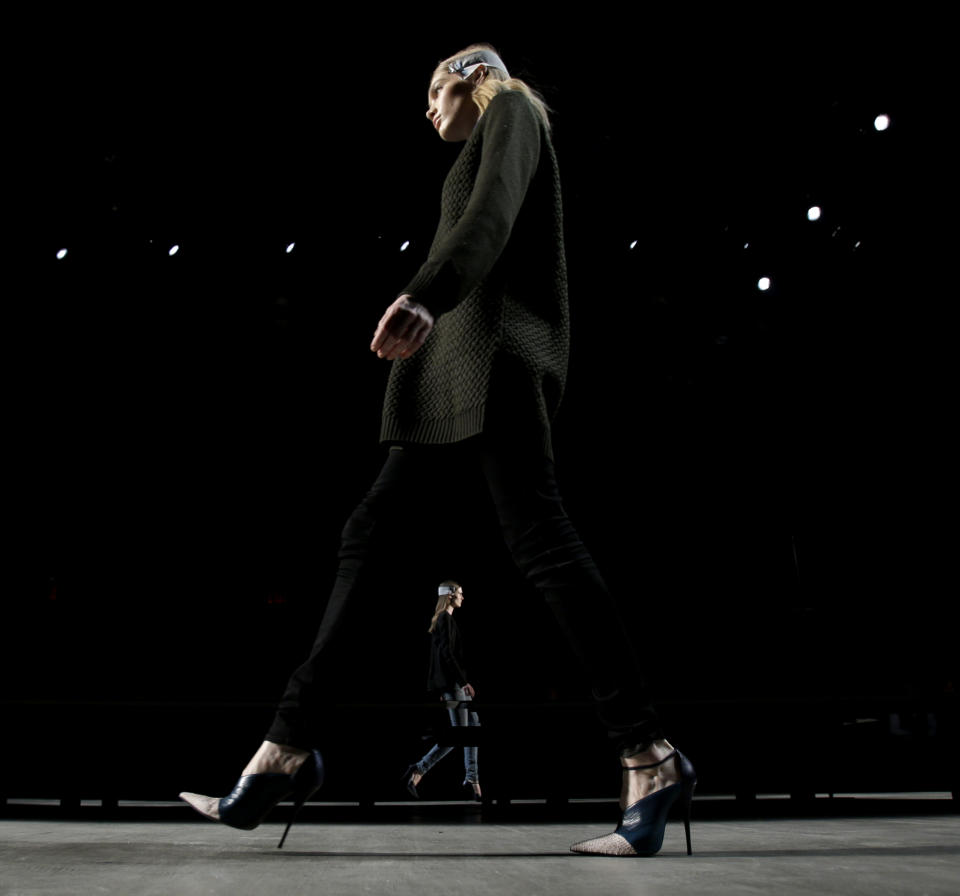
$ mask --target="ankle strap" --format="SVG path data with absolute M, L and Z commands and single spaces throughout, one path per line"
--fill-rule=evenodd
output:
M 622 766 L 622 771 L 639 771 L 658 767 L 677 755 L 677 750 L 673 749 L 667 756 L 657 762 L 651 764 L 635 766 Z

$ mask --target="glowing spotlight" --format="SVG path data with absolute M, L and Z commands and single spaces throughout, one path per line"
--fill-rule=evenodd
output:
M 630 243 L 629 248 L 631 250 L 635 249 L 638 244 L 638 240 L 635 240 Z
M 749 242 L 745 242 L 743 246 L 744 251 L 745 250 L 749 248 Z
M 66 248 L 62 248 L 56 252 L 56 259 L 60 260 L 64 259 L 68 255 L 68 251 Z
M 291 243 L 287 245 L 285 250 L 286 254 L 290 254 L 293 250 L 295 246 L 295 242 L 291 242 Z
M 818 206 L 813 206 L 808 209 L 807 213 L 807 217 L 809 221 L 814 221 L 818 220 L 821 216 L 821 208 Z
M 766 291 L 770 288 L 771 284 L 770 278 L 766 277 L 763 277 L 758 280 L 757 284 L 757 288 L 761 291 Z
M 173 244 L 168 251 L 168 256 L 172 257 L 178 253 L 179 249 L 179 244 Z
M 874 126 L 877 131 L 883 131 L 889 128 L 890 122 L 889 116 L 882 114 L 876 117 L 874 121 Z
M 410 244 L 410 243 L 409 239 L 401 245 L 400 250 L 402 252 L 406 251 Z

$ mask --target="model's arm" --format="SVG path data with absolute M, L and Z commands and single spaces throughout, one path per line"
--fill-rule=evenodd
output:
M 399 298 L 389 307 L 378 325 L 370 349 L 388 360 L 410 356 L 422 345 L 433 326 L 435 317 L 454 307 L 488 274 L 506 245 L 539 163 L 540 151 L 540 124 L 536 111 L 524 95 L 516 91 L 504 91 L 492 99 L 485 113 L 480 165 L 466 209 L 452 229 L 433 247 L 427 260 Z
M 426 262 L 404 291 L 437 316 L 451 309 L 487 276 L 507 243 L 540 159 L 540 123 L 536 111 L 528 99 L 520 92 L 508 90 L 494 96 L 484 114 L 480 164 L 467 206 L 459 220 L 433 248 Z
M 436 641 L 436 647 L 446 674 L 454 679 L 457 684 L 466 684 L 467 680 L 465 671 L 460 664 L 452 649 L 451 636 L 451 621 L 448 614 L 444 614 L 439 620 L 433 634 Z

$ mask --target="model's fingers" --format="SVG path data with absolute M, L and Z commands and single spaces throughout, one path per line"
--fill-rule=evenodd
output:
M 381 349 L 388 335 L 385 323 L 388 315 L 384 315 L 379 322 L 376 329 L 370 345 L 371 350 L 376 352 Z
M 410 343 L 406 340 L 397 338 L 389 335 L 378 352 L 378 356 L 387 360 L 394 360 L 400 357 L 403 357 L 410 347 Z
M 401 343 L 392 336 L 388 335 L 384 340 L 377 352 L 379 357 L 389 360 L 393 360 L 398 350 Z
M 419 317 L 410 341 L 418 347 L 423 344 L 433 328 L 434 324 L 432 317 Z
M 394 331 L 393 322 L 397 312 L 400 299 L 397 299 L 389 306 L 380 319 L 370 346 L 371 350 L 377 352 L 382 348 L 387 337 Z
M 371 350 L 380 352 L 379 351 L 389 347 L 399 339 L 401 338 L 401 328 L 397 321 L 396 313 L 392 311 L 383 316 L 375 334 L 371 346 Z
M 423 344 L 433 327 L 433 319 L 429 312 L 421 306 L 411 302 L 409 296 L 401 296 L 388 308 L 379 323 L 370 347 L 379 357 L 389 360 L 409 356 L 416 352 Z

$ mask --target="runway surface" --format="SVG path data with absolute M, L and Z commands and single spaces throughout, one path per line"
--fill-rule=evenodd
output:
M 283 851 L 276 848 L 283 824 L 271 821 L 248 833 L 177 815 L 176 821 L 72 820 L 38 817 L 0 820 L 0 894 L 52 894 L 232 894 L 342 894 L 385 893 L 415 896 L 430 894 L 583 894 L 587 893 L 684 894 L 957 894 L 960 890 L 960 816 L 951 813 L 867 815 L 748 818 L 713 817 L 693 822 L 694 856 L 685 856 L 682 823 L 670 822 L 661 854 L 649 859 L 613 859 L 570 854 L 571 842 L 612 830 L 592 819 L 562 822 L 490 821 L 467 808 L 380 822 L 307 820 L 294 826 Z

